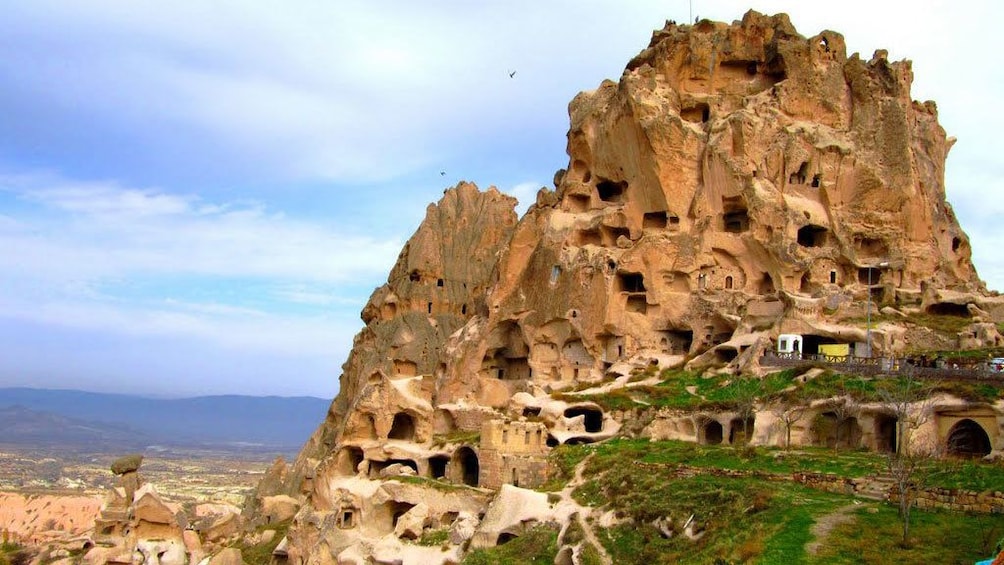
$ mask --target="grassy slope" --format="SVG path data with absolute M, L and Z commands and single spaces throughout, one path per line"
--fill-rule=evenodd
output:
M 617 440 L 592 446 L 566 446 L 555 450 L 553 457 L 560 476 L 548 487 L 558 487 L 570 476 L 572 468 L 590 454 L 594 455 L 587 465 L 586 476 L 591 478 L 573 494 L 580 503 L 611 510 L 630 522 L 599 533 L 615 563 L 781 563 L 970 563 L 987 556 L 1004 533 L 1004 516 L 969 516 L 955 513 L 914 511 L 913 547 L 906 549 L 899 547 L 900 527 L 896 508 L 879 503 L 866 504 L 855 514 L 856 521 L 834 529 L 818 556 L 808 556 L 804 546 L 812 539 L 811 528 L 819 518 L 855 501 L 852 497 L 816 491 L 791 482 L 766 481 L 754 478 L 733 479 L 708 475 L 680 478 L 676 475 L 676 462 L 695 467 L 746 469 L 786 472 L 794 469 L 835 473 L 850 477 L 867 475 L 884 464 L 881 455 L 864 452 L 838 452 L 819 448 L 793 457 L 773 449 L 737 449 L 725 446 L 702 446 L 681 442 L 650 442 L 642 440 Z M 996 490 L 1004 483 L 1004 469 L 990 464 L 970 463 L 963 467 L 949 467 L 940 475 L 943 481 L 975 486 L 986 483 Z M 708 533 L 695 543 L 677 534 L 666 540 L 650 523 L 658 518 L 671 517 L 678 531 L 692 513 Z

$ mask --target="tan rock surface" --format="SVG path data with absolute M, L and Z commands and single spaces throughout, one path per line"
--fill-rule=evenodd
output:
M 1004 319 L 1004 300 L 986 291 L 970 260 L 969 243 L 946 200 L 943 164 L 953 142 L 938 123 L 936 105 L 911 100 L 911 62 L 890 62 L 882 50 L 867 61 L 846 52 L 842 35 L 828 30 L 809 38 L 799 35 L 784 13 L 770 17 L 750 11 L 737 23 L 666 24 L 616 81 L 579 94 L 569 105 L 568 166 L 555 175 L 555 191 L 544 189 L 517 224 L 511 197 L 463 183 L 446 191 L 405 246 L 385 285 L 375 290 L 361 314 L 366 327 L 357 335 L 329 413 L 289 470 L 278 467 L 256 501 L 281 494 L 304 500 L 287 537 L 289 560 L 396 562 L 414 548 L 408 540 L 418 534 L 417 505 L 429 505 L 428 527 L 449 528 L 449 544 L 491 545 L 514 524 L 555 517 L 546 499 L 509 485 L 538 486 L 546 477 L 546 452 L 558 443 L 598 441 L 624 431 L 706 442 L 709 428 L 729 441 L 777 442 L 775 421 L 763 417 L 750 430 L 736 423 L 736 414 L 650 414 L 651 424 L 630 421 L 631 413 L 607 414 L 593 402 L 575 402 L 575 390 L 627 390 L 668 366 L 759 374 L 762 355 L 782 333 L 803 335 L 806 353 L 825 344 L 841 345 L 860 355 L 869 344 L 878 354 L 893 354 L 919 344 L 1000 344 L 994 323 Z M 959 336 L 932 336 L 908 321 L 912 314 L 966 317 L 972 322 Z M 477 532 L 473 529 L 489 498 L 483 487 L 502 488 Z M 877 430 L 882 416 L 872 411 L 860 416 Z M 822 441 L 803 427 L 794 436 L 799 441 Z M 458 490 L 438 491 L 435 481 L 453 482 Z M 860 441 L 878 449 L 880 440 L 869 435 Z M 865 324 L 888 307 L 883 320 Z M 415 482 L 402 485 L 401 469 Z
M 26 544 L 37 545 L 61 539 L 69 539 L 83 535 L 91 530 L 100 510 L 102 502 L 99 496 L 32 495 L 17 493 L 0 492 L 0 529 L 8 532 L 14 540 L 19 540 Z

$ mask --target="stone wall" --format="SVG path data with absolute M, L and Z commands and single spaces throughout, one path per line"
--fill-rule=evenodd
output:
M 533 488 L 542 485 L 547 475 L 547 453 L 546 439 L 548 435 L 547 427 L 539 422 L 493 420 L 484 423 L 481 431 L 479 487 L 496 489 L 506 484 L 527 488 Z

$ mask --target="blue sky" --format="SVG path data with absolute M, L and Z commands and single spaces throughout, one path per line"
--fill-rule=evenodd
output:
M 577 94 L 619 74 L 667 18 L 685 22 L 692 14 L 724 21 L 738 20 L 749 6 L 765 13 L 787 12 L 803 36 L 832 28 L 867 59 L 877 47 L 914 62 L 914 99 L 936 99 L 947 134 L 960 138 L 948 161 L 947 194 L 972 241 L 976 266 L 991 288 L 1004 289 L 1004 231 L 998 228 L 1004 207 L 1004 167 L 999 156 L 1004 75 L 996 55 L 1004 9 L 991 2 L 751 2 L 569 0 L 544 2 L 180 1 L 5 1 L 0 27 L 0 386 L 38 386 L 176 396 L 229 393 L 333 396 L 368 294 L 383 282 L 399 250 L 445 187 L 467 179 L 517 195 L 523 206 L 566 164 L 567 103 Z

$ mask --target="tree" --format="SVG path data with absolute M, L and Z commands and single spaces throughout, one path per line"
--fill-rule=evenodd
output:
M 785 436 L 784 448 L 789 451 L 791 444 L 791 433 L 793 426 L 804 416 L 806 409 L 806 403 L 801 399 L 788 395 L 776 399 L 771 408 L 771 412 L 777 420 L 777 425 L 783 429 Z
M 843 440 L 850 447 L 857 416 L 859 411 L 859 406 L 850 397 L 840 397 L 829 401 L 822 412 L 817 415 L 813 422 L 813 429 L 818 441 L 827 445 L 832 439 L 834 452 L 840 448 Z M 842 437 L 846 435 L 851 437 Z
M 728 393 L 728 397 L 735 409 L 737 417 L 741 423 L 743 437 L 748 444 L 749 441 L 749 432 L 747 423 L 755 418 L 757 403 L 763 393 L 763 382 L 760 378 L 749 377 L 735 380 L 730 386 Z
M 909 370 L 901 377 L 880 382 L 877 390 L 884 408 L 896 417 L 896 447 L 887 457 L 887 469 L 893 480 L 899 500 L 899 513 L 902 524 L 902 535 L 901 546 L 909 547 L 910 511 L 915 504 L 916 492 L 924 486 L 935 472 L 935 460 L 942 450 L 930 443 L 923 445 L 913 445 L 913 432 L 929 419 L 932 413 L 931 386 L 919 381 Z

